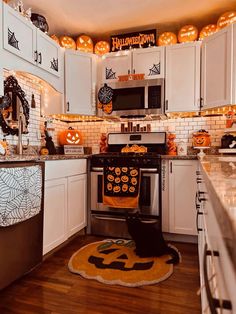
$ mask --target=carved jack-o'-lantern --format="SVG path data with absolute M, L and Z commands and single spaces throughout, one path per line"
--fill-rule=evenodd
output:
M 54 34 L 50 36 L 52 39 L 60 45 L 60 42 L 58 37 Z
M 78 50 L 85 52 L 89 52 L 93 53 L 93 42 L 91 38 L 89 36 L 85 35 L 82 35 L 78 37 L 76 42 L 77 50 Z
M 177 43 L 177 37 L 174 33 L 170 32 L 165 32 L 161 34 L 158 39 L 158 45 L 161 46 L 172 45 Z
M 62 131 L 59 135 L 59 141 L 60 145 L 81 145 L 83 143 L 82 134 L 77 130 L 75 130 L 71 128 L 67 129 L 69 130 Z
M 216 32 L 217 32 L 218 29 L 216 24 L 210 24 L 206 26 L 202 28 L 202 29 L 199 36 L 199 40 L 202 40 L 207 37 L 211 35 Z
M 207 131 L 203 130 L 199 130 L 199 131 L 193 134 L 193 146 L 196 147 L 209 147 L 210 145 L 211 140 L 210 139 L 210 135 Z
M 185 25 L 179 30 L 178 35 L 178 40 L 180 43 L 187 42 L 191 42 L 196 40 L 198 36 L 198 29 L 193 25 Z
M 227 26 L 232 23 L 236 22 L 236 11 L 229 11 L 227 12 L 226 12 L 220 16 L 217 22 L 217 26 L 220 30 L 221 29 Z
M 104 41 L 100 41 L 96 43 L 94 51 L 95 51 L 95 54 L 102 55 L 103 55 L 109 52 L 110 50 L 110 46 L 108 42 Z
M 59 38 L 61 47 L 63 47 L 69 49 L 74 49 L 75 51 L 76 47 L 76 44 L 74 40 L 72 40 L 74 39 L 68 36 L 62 36 Z

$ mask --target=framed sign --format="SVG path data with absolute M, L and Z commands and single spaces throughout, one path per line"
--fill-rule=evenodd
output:
M 156 44 L 156 29 L 151 29 L 153 30 L 148 30 L 137 32 L 125 34 L 111 36 L 110 43 L 111 51 L 116 51 L 123 50 L 131 48 L 145 48 L 151 46 L 155 46 Z

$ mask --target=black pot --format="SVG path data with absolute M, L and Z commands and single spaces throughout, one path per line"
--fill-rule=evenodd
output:
M 34 25 L 42 31 L 47 33 L 49 29 L 49 27 L 45 17 L 36 13 L 32 13 L 31 16 L 31 20 Z

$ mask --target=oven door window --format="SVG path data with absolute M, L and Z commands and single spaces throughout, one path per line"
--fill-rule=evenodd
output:
M 144 109 L 145 92 L 145 88 L 143 87 L 136 87 L 132 88 L 127 88 L 115 89 L 113 90 L 112 105 L 113 111 L 135 110 L 140 109 Z

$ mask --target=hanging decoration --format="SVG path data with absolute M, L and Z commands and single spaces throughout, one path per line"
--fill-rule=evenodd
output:
M 20 50 L 19 47 L 19 41 L 16 39 L 15 34 L 16 33 L 12 32 L 8 27 L 8 44 L 15 48 L 15 49 Z
M 148 76 L 159 75 L 160 73 L 160 62 L 157 64 L 153 64 L 153 67 L 149 69 L 149 73 Z
M 74 40 L 72 40 L 74 39 L 68 36 L 61 36 L 59 39 L 61 47 L 69 49 L 74 49 L 75 51 L 76 47 L 76 44 Z
M 221 29 L 235 22 L 236 22 L 236 11 L 230 11 L 226 12 L 220 16 L 217 22 L 217 26 L 220 30 Z
M 51 65 L 50 68 L 57 72 L 58 72 L 58 57 L 56 60 L 54 57 L 52 61 L 50 61 Z
M 41 15 L 36 13 L 32 13 L 31 16 L 31 20 L 34 25 L 43 32 L 46 33 L 48 33 L 49 29 L 49 27 L 45 17 Z
M 91 38 L 89 36 L 85 35 L 82 35 L 78 37 L 76 41 L 77 50 L 79 50 L 85 52 L 89 52 L 93 53 L 93 42 Z
M 172 32 L 165 32 L 161 34 L 158 39 L 158 44 L 159 46 L 163 46 L 172 45 L 177 43 L 177 36 Z
M 210 24 L 206 26 L 202 28 L 202 29 L 199 35 L 199 40 L 202 40 L 207 37 L 218 31 L 217 25 L 215 24 Z
M 58 37 L 54 34 L 50 36 L 54 41 L 60 45 L 60 42 Z
M 113 72 L 112 68 L 108 69 L 110 68 L 106 68 L 106 79 L 117 79 L 116 74 L 116 72 Z
M 111 51 L 116 51 L 128 49 L 133 48 L 144 48 L 157 45 L 156 44 L 156 29 L 151 29 L 153 30 L 148 30 L 140 32 L 130 33 L 111 36 Z
M 186 42 L 190 42 L 195 41 L 198 37 L 198 29 L 193 25 L 185 25 L 179 30 L 178 35 L 178 41 L 181 43 Z
M 110 87 L 105 83 L 104 86 L 99 89 L 98 96 L 98 109 L 102 109 L 104 113 L 109 114 L 111 114 L 113 109 L 112 106 L 113 89 Z
M 110 50 L 110 46 L 108 42 L 104 41 L 100 41 L 96 43 L 95 48 L 94 50 L 95 54 L 99 55 L 103 55 L 109 52 Z

